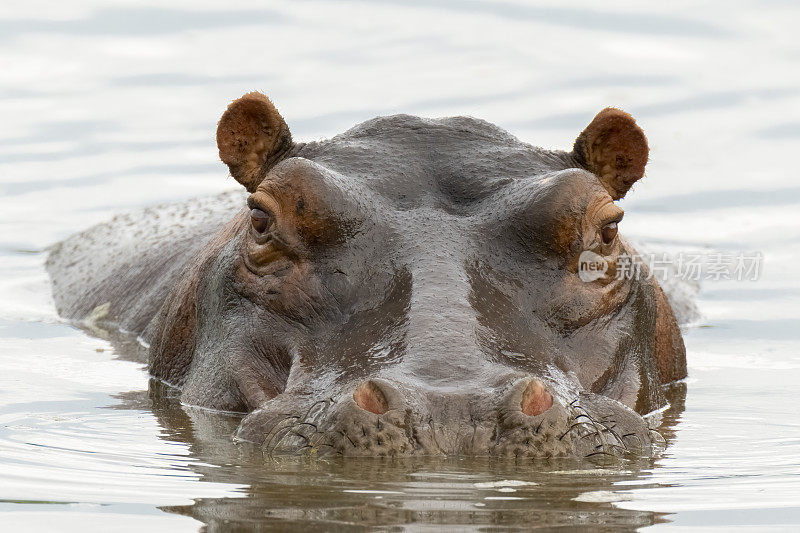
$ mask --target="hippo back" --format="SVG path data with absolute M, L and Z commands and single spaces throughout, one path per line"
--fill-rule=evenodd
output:
M 152 207 L 116 216 L 108 222 L 101 223 L 52 246 L 49 251 L 46 267 L 52 283 L 54 300 L 58 313 L 67 320 L 88 325 L 98 324 L 141 337 L 142 341 L 149 342 L 152 333 L 148 327 L 184 270 L 193 263 L 208 242 L 243 206 L 244 194 L 240 191 L 232 191 L 210 197 Z

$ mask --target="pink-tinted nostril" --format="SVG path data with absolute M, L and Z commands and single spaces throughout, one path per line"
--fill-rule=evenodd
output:
M 521 408 L 522 412 L 530 416 L 535 416 L 545 412 L 553 405 L 553 400 L 552 395 L 548 392 L 543 384 L 538 380 L 535 379 L 530 381 L 522 395 Z
M 388 402 L 384 393 L 373 381 L 366 381 L 357 387 L 353 394 L 353 398 L 356 404 L 363 409 L 378 415 L 382 415 L 388 411 Z

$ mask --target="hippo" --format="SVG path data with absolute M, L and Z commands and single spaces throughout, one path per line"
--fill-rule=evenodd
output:
M 604 108 L 578 136 L 571 151 L 550 151 L 527 144 L 487 121 L 466 117 L 431 119 L 402 115 L 373 118 L 325 141 L 295 142 L 284 119 L 265 95 L 254 91 L 232 102 L 219 120 L 216 138 L 220 157 L 243 190 L 118 217 L 51 247 L 47 263 L 57 310 L 68 321 L 125 332 L 147 347 L 151 378 L 178 391 L 183 404 L 243 414 L 233 440 L 254 443 L 267 453 L 348 456 L 472 455 L 534 459 L 554 457 L 649 456 L 664 443 L 650 415 L 666 408 L 664 385 L 686 378 L 686 355 L 678 320 L 664 291 L 651 275 L 620 275 L 624 263 L 638 257 L 632 245 L 617 232 L 624 213 L 617 203 L 644 174 L 650 148 L 643 132 L 630 115 L 616 108 Z M 586 253 L 603 265 L 585 277 Z

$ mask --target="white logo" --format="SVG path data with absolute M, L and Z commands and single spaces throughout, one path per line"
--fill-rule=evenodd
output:
M 581 280 L 585 282 L 591 282 L 601 278 L 604 276 L 608 268 L 608 264 L 604 257 L 589 250 L 584 250 L 579 257 L 579 264 L 578 273 Z

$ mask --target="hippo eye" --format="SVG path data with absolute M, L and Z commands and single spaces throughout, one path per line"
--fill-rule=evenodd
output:
M 272 217 L 267 213 L 261 209 L 253 208 L 250 213 L 252 226 L 257 233 L 263 233 L 267 231 L 271 225 L 272 221 Z
M 604 244 L 610 244 L 614 240 L 617 235 L 618 231 L 618 226 L 617 222 L 612 222 L 603 226 L 602 231 L 601 229 L 602 240 Z

